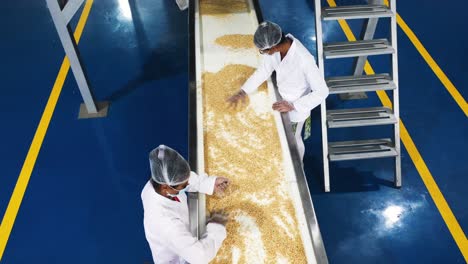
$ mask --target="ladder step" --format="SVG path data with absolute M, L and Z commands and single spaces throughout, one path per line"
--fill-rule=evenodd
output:
M 352 5 L 350 6 L 326 7 L 322 9 L 322 19 L 325 20 L 351 19 L 374 18 L 390 17 L 393 16 L 393 12 L 385 5 Z
M 352 93 L 357 92 L 367 92 L 381 90 L 392 90 L 396 88 L 396 87 L 391 77 L 387 74 L 377 74 L 375 75 L 346 76 L 341 77 L 337 77 L 327 78 L 326 82 L 329 88 L 330 94 Z
M 331 110 L 327 111 L 327 123 L 329 128 L 333 128 L 356 127 L 363 126 L 384 125 L 395 124 L 397 121 L 391 109 L 386 107 L 374 107 L 372 108 L 343 109 L 337 110 Z
M 323 46 L 324 51 L 324 55 L 326 59 L 353 57 L 375 55 L 390 54 L 394 52 L 394 50 L 389 41 L 385 39 L 378 39 L 374 40 L 363 40 L 348 42 L 342 42 L 328 43 Z
M 340 161 L 349 160 L 366 159 L 377 158 L 394 157 L 398 155 L 394 147 L 394 145 L 391 139 L 385 138 L 387 139 L 362 140 L 356 141 L 330 142 L 328 147 L 329 153 L 329 157 L 330 161 Z

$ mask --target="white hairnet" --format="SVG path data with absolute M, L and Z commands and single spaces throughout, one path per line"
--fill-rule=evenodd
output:
M 160 184 L 166 184 L 171 186 L 175 186 L 180 184 L 188 180 L 190 175 L 190 169 L 189 165 L 185 159 L 176 151 L 164 145 L 160 145 L 160 146 L 154 149 L 149 153 L 149 157 L 151 172 L 151 176 L 154 181 Z
M 280 43 L 282 36 L 282 31 L 279 25 L 269 21 L 263 21 L 258 27 L 254 35 L 254 43 L 257 48 L 261 50 L 263 50 L 271 48 L 275 46 Z

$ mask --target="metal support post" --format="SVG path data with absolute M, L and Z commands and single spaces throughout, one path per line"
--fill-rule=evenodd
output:
M 326 111 L 326 102 L 324 101 L 321 105 L 321 120 L 322 138 L 323 158 L 324 188 L 325 192 L 330 192 L 329 169 L 328 144 L 327 126 Z M 324 63 L 323 46 L 323 41 L 321 15 L 321 4 L 320 0 L 314 0 L 315 10 L 315 26 L 316 30 L 317 60 L 319 69 L 323 77 L 325 77 Z
M 397 155 L 395 158 L 395 174 L 394 179 L 396 187 L 402 187 L 401 161 L 401 155 L 400 136 L 399 97 L 399 84 L 398 65 L 397 32 L 397 23 L 396 0 L 390 0 L 390 7 L 394 15 L 391 19 L 391 44 L 395 51 L 392 55 L 392 77 L 396 87 L 393 91 L 393 111 L 394 115 L 398 122 L 394 125 L 395 149 Z
M 91 91 L 77 51 L 77 45 L 72 33 L 68 25 L 70 21 L 82 4 L 83 4 L 84 0 L 74 0 L 68 1 L 62 10 L 57 0 L 46 0 L 50 12 L 55 26 L 63 47 L 70 63 L 70 65 L 79 89 L 84 102 L 80 108 L 79 118 L 85 118 L 106 117 L 109 103 L 108 102 L 104 102 L 96 104 Z
M 361 35 L 363 40 L 370 40 L 374 38 L 374 36 L 379 18 L 370 18 L 364 22 L 363 29 Z M 355 67 L 354 74 L 355 76 L 359 76 L 363 74 L 365 63 L 367 60 L 367 56 L 361 56 L 356 59 L 354 69 Z M 359 92 L 357 93 L 348 93 L 340 94 L 339 96 L 341 100 L 351 100 L 366 99 L 368 98 L 365 92 Z M 371 4 L 383 4 L 383 0 L 369 0 L 368 3 Z

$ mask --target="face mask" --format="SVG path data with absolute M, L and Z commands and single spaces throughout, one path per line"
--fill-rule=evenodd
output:
M 186 192 L 189 186 L 188 184 L 187 186 L 180 190 L 177 190 L 173 188 L 170 185 L 169 187 L 174 190 L 178 191 L 178 193 L 176 194 L 171 194 L 169 193 L 166 195 L 172 198 L 173 198 L 179 195 L 180 193 L 185 192 Z

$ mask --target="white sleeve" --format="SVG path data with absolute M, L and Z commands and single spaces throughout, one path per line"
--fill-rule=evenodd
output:
M 205 264 L 210 262 L 216 255 L 223 242 L 226 237 L 226 230 L 224 226 L 219 224 L 211 223 L 207 225 L 206 232 L 200 240 L 193 236 L 186 227 L 182 221 L 175 221 L 171 224 L 172 226 L 168 230 L 167 236 L 168 240 L 168 247 L 176 254 L 191 264 Z
M 209 195 L 213 194 L 215 182 L 217 177 L 213 176 L 201 175 L 196 174 L 195 172 L 191 172 L 191 174 L 189 180 L 189 185 L 187 191 L 190 192 L 197 192 L 204 193 Z
M 242 90 L 248 94 L 250 94 L 256 91 L 260 85 L 268 79 L 271 75 L 274 70 L 273 64 L 273 60 L 272 56 L 266 55 L 265 54 L 261 63 L 254 73 L 248 79 L 241 88 Z
M 302 96 L 293 103 L 295 109 L 299 112 L 306 112 L 310 111 L 322 103 L 326 99 L 329 94 L 329 90 L 325 81 L 325 80 L 316 64 L 312 56 L 312 61 L 308 61 L 303 63 L 303 69 L 306 80 L 309 85 L 311 89 L 311 92 Z

